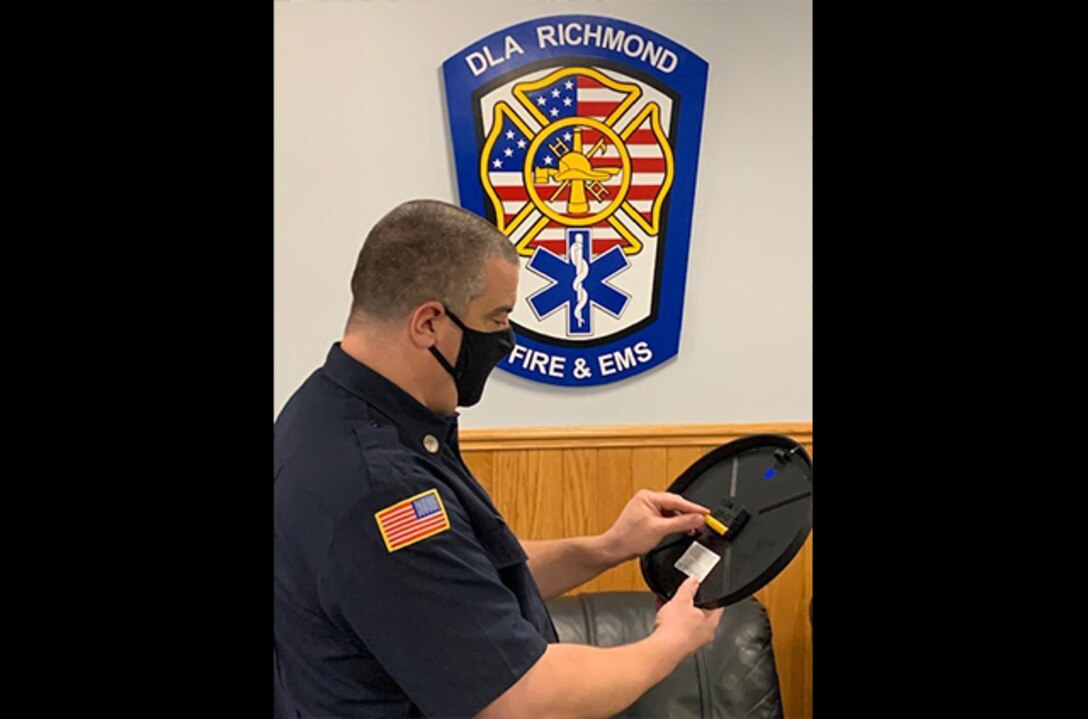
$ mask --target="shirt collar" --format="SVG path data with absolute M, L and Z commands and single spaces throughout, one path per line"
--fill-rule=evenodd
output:
M 361 398 L 384 414 L 408 435 L 407 439 L 413 448 L 422 449 L 426 436 L 432 436 L 442 442 L 456 444 L 456 433 L 459 413 L 445 417 L 438 415 L 393 382 L 352 357 L 342 350 L 340 342 L 335 342 L 329 351 L 324 367 L 326 375 L 343 388 Z

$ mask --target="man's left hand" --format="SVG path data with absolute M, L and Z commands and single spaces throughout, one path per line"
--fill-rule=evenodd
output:
M 704 518 L 709 509 L 673 493 L 639 490 L 626 505 L 613 525 L 604 534 L 605 545 L 611 550 L 617 563 L 643 555 L 659 543 L 665 535 L 680 532 L 692 533 L 704 524 Z

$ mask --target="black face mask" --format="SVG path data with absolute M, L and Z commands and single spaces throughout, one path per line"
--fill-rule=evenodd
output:
M 461 329 L 464 334 L 456 363 L 453 367 L 434 346 L 430 347 L 430 351 L 449 374 L 453 377 L 458 395 L 458 406 L 469 407 L 476 404 L 481 397 L 487 378 L 498 362 L 511 352 L 515 345 L 513 331 L 509 328 L 490 333 L 481 332 L 467 327 L 447 308 L 446 313 Z

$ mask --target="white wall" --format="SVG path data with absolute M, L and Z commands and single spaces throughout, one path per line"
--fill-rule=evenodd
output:
M 605 1 L 403 1 L 397 2 L 276 2 L 274 30 L 274 413 L 323 359 L 331 343 L 339 339 L 351 300 L 349 281 L 359 247 L 372 224 L 397 203 L 417 196 L 457 201 L 456 184 L 440 79 L 442 61 L 471 42 L 511 24 L 546 15 L 581 13 L 609 16 L 641 24 L 691 49 L 710 63 L 681 344 L 678 357 L 631 380 L 596 388 L 563 388 L 534 383 L 495 370 L 479 406 L 462 411 L 462 427 L 801 421 L 812 420 L 812 0 Z

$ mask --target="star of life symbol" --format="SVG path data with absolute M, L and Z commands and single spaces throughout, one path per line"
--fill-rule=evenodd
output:
M 565 305 L 567 309 L 567 334 L 571 336 L 593 336 L 591 304 L 619 319 L 630 300 L 630 295 L 608 284 L 607 280 L 630 266 L 630 262 L 618 246 L 614 246 L 602 255 L 594 259 L 591 249 L 590 232 L 586 229 L 567 229 L 568 258 L 559 257 L 546 248 L 538 248 L 527 265 L 530 270 L 552 281 L 551 285 L 531 295 L 527 300 L 538 320 L 547 316 Z
M 529 288 L 527 303 L 537 322 L 535 328 L 549 336 L 587 339 L 620 331 L 649 316 L 654 256 L 650 252 L 643 270 L 632 274 L 625 289 L 605 282 L 633 265 L 630 259 L 654 248 L 661 238 L 663 206 L 673 180 L 673 157 L 667 135 L 672 99 L 617 71 L 587 66 L 569 66 L 533 72 L 492 92 L 481 102 L 486 140 L 480 154 L 479 177 L 491 205 L 497 227 L 513 241 L 519 254 L 529 259 L 525 268 L 548 285 Z M 565 327 L 544 323 L 562 306 L 567 306 Z M 634 314 L 624 317 L 633 306 Z

